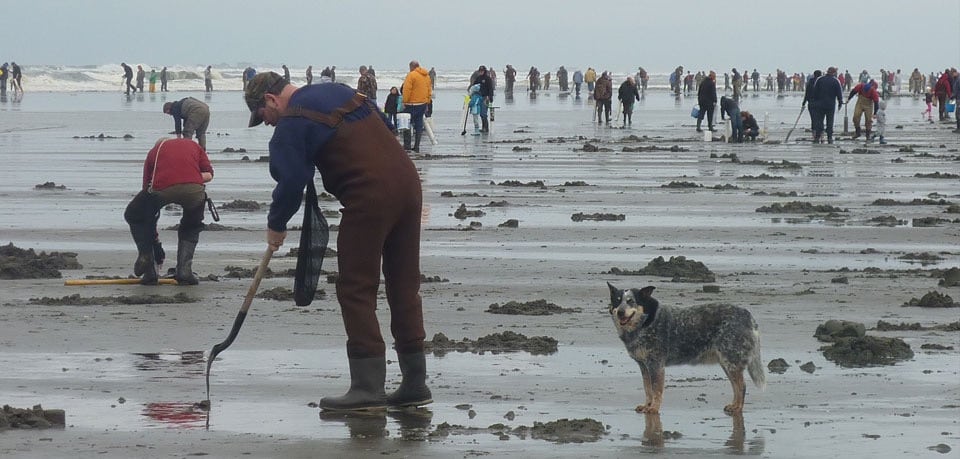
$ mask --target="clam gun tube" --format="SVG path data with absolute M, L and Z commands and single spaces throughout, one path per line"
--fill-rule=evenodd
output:
M 64 283 L 65 286 L 78 286 L 101 285 L 117 285 L 140 284 L 140 279 L 136 278 L 129 278 L 127 279 L 76 279 L 66 280 Z M 159 285 L 178 285 L 177 280 L 162 278 L 157 280 Z

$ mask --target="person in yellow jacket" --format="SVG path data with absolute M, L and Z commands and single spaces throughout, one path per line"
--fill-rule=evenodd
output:
M 402 86 L 402 101 L 406 112 L 410 113 L 411 117 L 411 123 L 415 132 L 415 140 L 413 151 L 418 152 L 420 144 L 422 133 L 424 129 L 424 115 L 432 99 L 431 80 L 428 71 L 421 67 L 418 61 L 414 60 L 409 63 L 410 71 L 406 77 Z
M 592 93 L 595 88 L 595 84 L 597 80 L 597 75 L 596 71 L 592 68 L 588 67 L 588 69 L 584 75 L 584 82 L 587 83 L 588 88 L 588 92 Z

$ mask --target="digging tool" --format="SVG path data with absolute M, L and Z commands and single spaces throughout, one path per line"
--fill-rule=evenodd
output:
M 849 121 L 847 113 L 847 107 L 850 101 L 846 101 L 848 102 L 844 104 L 844 128 L 843 132 L 845 135 L 849 134 Z
M 469 109 L 469 95 L 467 95 L 466 97 L 465 95 L 464 106 L 464 115 L 463 128 L 461 134 L 461 136 L 465 136 L 466 132 L 467 118 L 468 120 L 470 110 Z
M 787 143 L 792 133 L 796 128 L 799 122 L 799 121 L 803 114 L 805 106 L 802 106 L 797 118 L 792 128 L 789 130 L 787 135 L 783 143 Z
M 65 286 L 77 286 L 100 285 L 117 285 L 140 284 L 141 280 L 138 278 L 131 278 L 129 279 L 78 279 L 66 280 L 64 283 Z M 177 285 L 177 280 L 162 278 L 157 280 L 159 285 Z
M 257 291 L 272 256 L 273 252 L 269 247 L 265 252 L 260 263 L 232 327 L 226 339 L 221 343 L 214 345 L 207 359 L 206 374 L 206 383 L 207 399 L 209 402 L 210 388 L 210 374 L 211 366 L 218 354 L 229 347 L 233 342 L 237 336 L 244 321 L 249 308 Z

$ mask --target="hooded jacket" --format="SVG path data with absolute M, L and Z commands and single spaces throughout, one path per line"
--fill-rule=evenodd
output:
M 409 72 L 402 86 L 402 100 L 405 105 L 409 105 L 428 104 L 431 100 L 432 93 L 431 86 L 431 82 L 428 71 L 422 67 L 419 67 Z

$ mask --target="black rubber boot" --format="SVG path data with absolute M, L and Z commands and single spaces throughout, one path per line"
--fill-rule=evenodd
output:
M 861 133 L 861 131 L 860 127 L 856 126 L 855 127 L 855 132 L 852 138 L 852 139 L 856 139 L 860 137 Z
M 485 133 L 489 132 L 489 123 L 487 118 L 483 117 L 481 117 L 481 133 Z
M 157 285 L 158 281 L 158 276 L 154 254 L 154 246 L 155 232 L 152 228 L 148 228 L 143 225 L 130 225 L 131 232 L 138 251 L 138 256 L 135 262 L 134 269 L 135 274 L 141 278 L 140 284 L 144 285 Z
M 349 359 L 351 382 L 350 388 L 345 395 L 338 397 L 324 397 L 319 401 L 320 409 L 334 411 L 358 411 L 381 410 L 385 409 L 387 405 L 386 396 L 384 391 L 385 375 L 385 356 L 360 359 Z
M 399 389 L 386 396 L 387 404 L 392 407 L 412 407 L 425 405 L 433 402 L 431 392 L 425 383 L 426 375 L 425 354 L 422 352 L 410 354 L 398 354 L 398 362 L 403 376 Z
M 198 280 L 192 270 L 192 263 L 197 243 L 180 239 L 178 242 L 177 263 L 175 278 L 177 281 L 178 285 L 198 285 Z
M 413 146 L 412 151 L 417 152 L 421 151 L 420 150 L 419 148 L 420 146 L 422 134 L 422 131 L 419 131 L 415 133 L 414 148 Z

